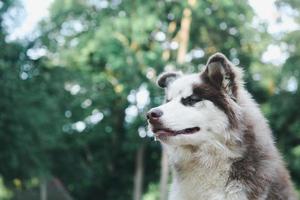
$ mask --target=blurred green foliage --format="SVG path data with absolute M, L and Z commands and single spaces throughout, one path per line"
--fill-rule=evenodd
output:
M 32 178 L 58 177 L 75 199 L 107 199 L 120 200 L 132 198 L 133 182 L 136 152 L 142 144 L 146 146 L 145 159 L 144 190 L 149 190 L 144 199 L 157 199 L 157 187 L 154 183 L 158 183 L 160 170 L 160 145 L 149 139 L 141 138 L 138 133 L 145 134 L 145 123 L 144 114 L 149 108 L 161 103 L 164 94 L 154 84 L 155 78 L 166 67 L 190 72 L 201 70 L 207 59 L 213 52 L 220 51 L 227 55 L 233 62 L 242 66 L 245 71 L 246 85 L 257 101 L 262 104 L 277 139 L 277 143 L 287 161 L 296 185 L 300 186 L 300 94 L 298 89 L 291 90 L 291 82 L 298 84 L 300 80 L 300 42 L 299 31 L 287 33 L 281 42 L 289 45 L 289 56 L 284 65 L 274 71 L 274 66 L 260 62 L 262 53 L 272 41 L 272 37 L 267 32 L 266 24 L 251 25 L 255 13 L 246 1 L 212 0 L 199 1 L 192 9 L 192 21 L 186 62 L 180 65 L 176 63 L 178 45 L 175 41 L 176 35 L 180 29 L 183 10 L 188 6 L 186 1 L 166 1 L 116 0 L 107 1 L 55 0 L 51 8 L 50 16 L 40 24 L 37 36 L 34 40 L 10 42 L 6 41 L 7 31 L 0 25 L 0 97 L 0 174 L 3 178 L 5 186 L 13 190 L 30 188 Z M 14 5 L 12 0 L 4 0 L 0 12 L 0 23 L 7 11 Z M 292 6 L 298 13 L 300 6 L 295 0 L 283 0 L 278 2 L 279 7 Z M 253 80 L 254 75 L 262 76 L 262 80 Z M 46 52 L 46 56 L 38 56 L 40 51 Z

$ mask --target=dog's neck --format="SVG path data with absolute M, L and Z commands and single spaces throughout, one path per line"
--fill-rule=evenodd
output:
M 169 159 L 171 166 L 173 166 L 175 170 L 177 169 L 181 171 L 185 170 L 190 171 L 195 168 L 200 169 L 213 169 L 218 167 L 222 167 L 225 163 L 232 163 L 232 161 L 238 158 L 242 157 L 243 153 L 245 149 L 241 147 L 241 146 L 238 140 L 233 140 L 233 138 L 231 142 L 224 142 L 224 144 L 214 141 L 210 143 L 209 142 L 205 142 L 196 146 L 197 145 L 182 145 L 180 146 L 163 144 L 168 154 Z M 230 135 L 236 135 L 238 134 L 232 133 Z
M 183 146 L 177 147 L 172 146 L 167 148 L 169 159 L 171 165 L 179 176 L 183 172 L 191 172 L 195 169 L 200 169 L 205 171 L 210 170 L 214 171 L 219 168 L 223 168 L 226 163 L 231 163 L 234 158 L 238 157 L 238 155 L 234 153 L 227 149 L 220 149 L 212 147 L 198 146 L 187 145 Z

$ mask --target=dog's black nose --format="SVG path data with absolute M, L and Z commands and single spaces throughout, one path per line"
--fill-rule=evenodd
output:
M 156 120 L 160 118 L 163 114 L 163 113 L 160 109 L 154 108 L 156 109 L 151 109 L 147 114 L 147 119 L 150 120 Z

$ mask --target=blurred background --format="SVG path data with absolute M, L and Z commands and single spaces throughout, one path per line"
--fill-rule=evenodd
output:
M 166 200 L 167 185 L 170 178 L 166 160 L 159 143 L 155 142 L 151 133 L 147 131 L 144 114 L 148 109 L 161 103 L 163 98 L 163 91 L 155 86 L 155 80 L 158 74 L 165 70 L 181 70 L 185 72 L 195 72 L 200 71 L 209 56 L 218 51 L 223 52 L 234 64 L 239 65 L 245 70 L 246 86 L 258 101 L 274 132 L 276 143 L 286 161 L 295 185 L 300 189 L 300 92 L 298 85 L 300 78 L 300 0 L 200 0 L 159 0 L 155 1 L 131 0 L 0 0 L 0 200 L 7 200 L 151 200 Z

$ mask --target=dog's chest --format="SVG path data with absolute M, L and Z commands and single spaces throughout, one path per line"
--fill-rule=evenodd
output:
M 226 194 L 225 190 L 228 177 L 228 170 L 222 169 L 208 170 L 202 169 L 197 170 L 192 170 L 192 173 L 188 172 L 182 172 L 185 174 L 179 174 L 175 175 L 171 190 L 170 196 L 170 200 L 211 200 L 216 200 L 225 199 Z

